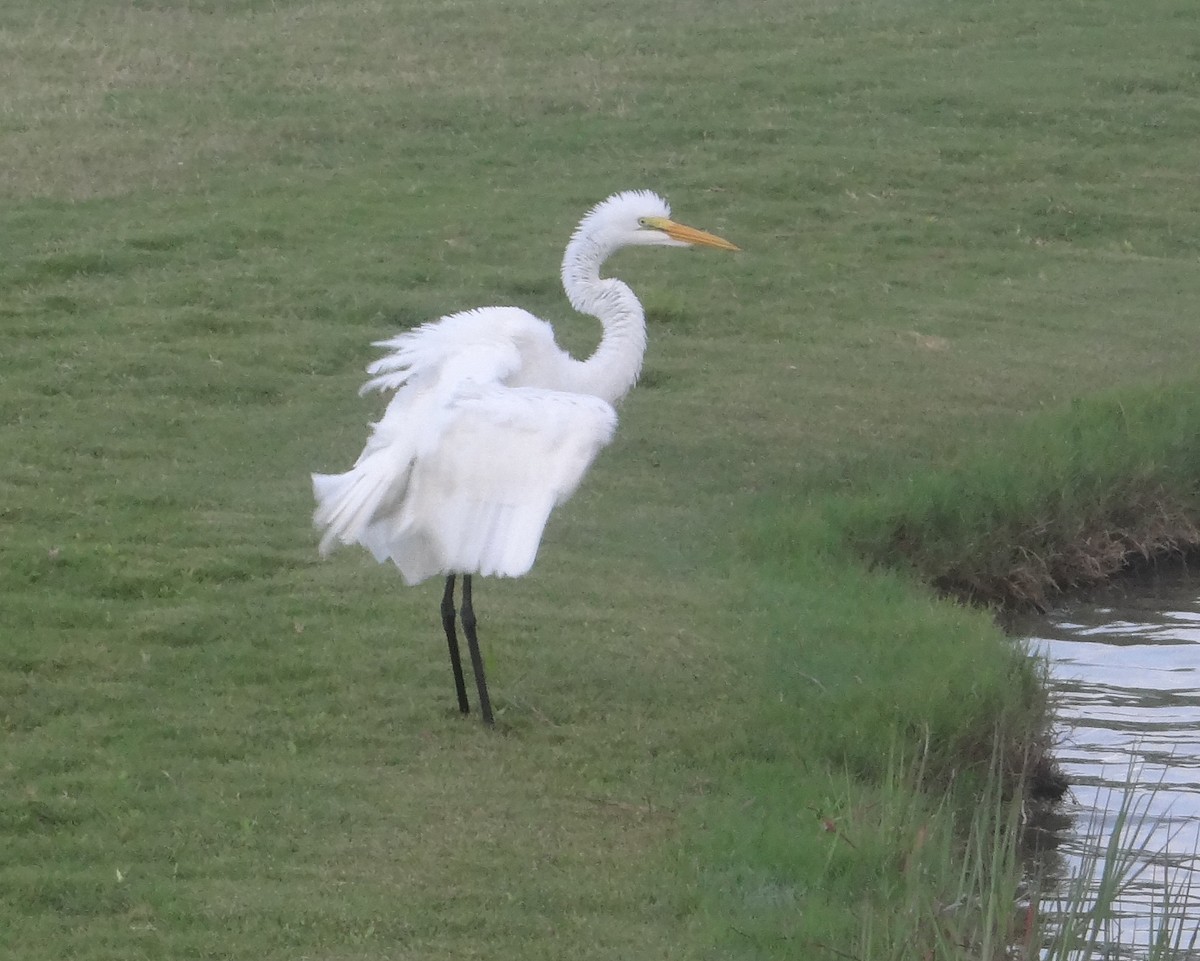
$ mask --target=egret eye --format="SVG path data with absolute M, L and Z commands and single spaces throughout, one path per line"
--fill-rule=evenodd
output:
M 639 217 L 637 222 L 639 226 L 644 228 L 650 226 L 648 219 L 644 217 Z

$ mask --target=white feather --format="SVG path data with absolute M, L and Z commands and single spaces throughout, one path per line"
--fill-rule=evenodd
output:
M 599 398 L 554 389 L 508 386 L 508 382 L 563 380 L 562 364 L 577 364 L 555 346 L 549 325 L 516 308 L 492 308 L 453 315 L 383 343 L 393 351 L 368 369 L 374 376 L 363 389 L 398 390 L 352 470 L 342 475 L 313 475 L 318 506 L 314 520 L 324 531 L 320 551 L 327 554 L 337 543 L 365 545 L 379 561 L 393 560 L 409 584 L 439 574 L 458 571 L 519 577 L 530 569 L 551 510 L 573 493 L 599 450 L 611 440 L 617 419 L 612 406 Z
M 448 571 L 477 572 L 484 575 L 521 576 L 532 566 L 550 511 L 574 492 L 598 451 L 611 439 L 617 418 L 611 406 L 595 398 L 530 388 L 494 388 L 477 392 L 463 392 L 451 403 L 440 444 L 413 466 L 403 509 L 367 527 L 361 540 L 379 559 L 392 558 L 410 584 Z M 407 549 L 410 542 L 418 549 L 411 554 Z

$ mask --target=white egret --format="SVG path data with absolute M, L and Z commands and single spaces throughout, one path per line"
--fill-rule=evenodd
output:
M 620 280 L 600 277 L 600 267 L 612 253 L 626 246 L 701 246 L 738 250 L 723 238 L 671 221 L 667 202 L 649 191 L 627 191 L 610 196 L 584 216 L 566 248 L 560 277 L 573 308 L 601 320 L 604 335 L 589 358 L 577 360 L 558 346 L 550 324 L 516 307 L 488 307 L 452 314 L 375 345 L 391 352 L 367 368 L 372 377 L 361 390 L 396 391 L 352 470 L 340 475 L 312 475 L 322 555 L 339 544 L 361 543 L 379 562 L 392 561 L 410 586 L 437 574 L 446 576 L 441 611 L 461 713 L 470 712 L 455 625 L 454 580 L 462 574 L 461 622 L 468 644 L 484 723 L 492 725 L 493 717 L 477 636 L 471 589 L 472 574 L 520 577 L 531 569 L 550 511 L 572 494 L 600 449 L 610 441 L 617 421 L 613 405 L 627 393 L 638 377 L 647 343 L 643 308 L 630 288 Z

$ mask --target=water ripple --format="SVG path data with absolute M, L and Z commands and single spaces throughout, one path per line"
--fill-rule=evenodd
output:
M 1121 957 L 1139 957 L 1154 937 L 1167 901 L 1183 944 L 1200 942 L 1200 578 L 1183 570 L 1110 591 L 1090 603 L 1073 605 L 1027 626 L 1031 651 L 1047 659 L 1057 708 L 1058 761 L 1073 786 L 1063 811 L 1072 821 L 1057 839 L 1059 877 L 1079 876 L 1104 848 L 1118 823 L 1117 812 L 1124 798 L 1133 798 L 1136 824 L 1124 828 L 1133 859 L 1117 905 L 1119 918 L 1111 937 L 1126 947 Z

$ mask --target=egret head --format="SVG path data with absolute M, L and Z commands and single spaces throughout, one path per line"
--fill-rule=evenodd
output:
M 697 245 L 729 250 L 739 250 L 735 245 L 713 234 L 671 221 L 670 207 L 664 199 L 649 191 L 634 190 L 622 192 L 609 197 L 591 210 L 580 223 L 576 236 L 588 238 L 602 248 L 614 250 L 624 246 L 639 245 L 678 246 L 687 247 Z

